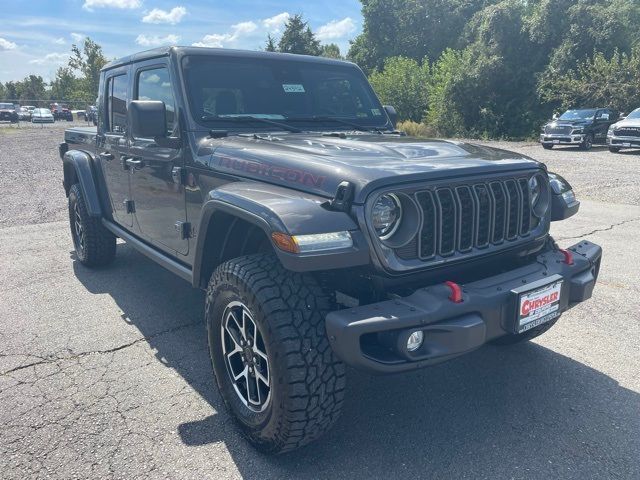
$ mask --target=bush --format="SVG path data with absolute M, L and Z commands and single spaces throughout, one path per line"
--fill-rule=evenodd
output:
M 423 123 L 420 123 L 409 120 L 402 122 L 397 123 L 397 130 L 404 131 L 408 135 L 413 137 L 426 138 L 432 138 L 437 136 L 435 130 L 431 127 Z
M 391 57 L 385 61 L 383 72 L 374 72 L 369 79 L 372 86 L 383 103 L 394 106 L 400 120 L 411 120 L 417 123 L 421 120 L 427 107 L 427 90 L 429 79 L 429 65 L 427 60 L 421 65 L 415 60 L 403 57 Z

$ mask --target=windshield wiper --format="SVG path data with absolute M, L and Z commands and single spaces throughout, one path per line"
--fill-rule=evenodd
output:
M 245 122 L 258 122 L 265 123 L 271 125 L 276 126 L 284 130 L 294 133 L 299 133 L 303 130 L 283 123 L 268 119 L 249 115 L 233 116 L 207 115 L 202 115 L 201 120 L 206 122 L 213 121 Z
M 348 126 L 353 128 L 358 131 L 369 132 L 383 133 L 383 131 L 376 127 L 368 127 L 337 117 L 323 115 L 319 116 L 315 114 L 314 116 L 292 117 L 287 117 L 287 120 L 298 121 L 313 121 L 320 122 L 324 121 L 333 122 Z

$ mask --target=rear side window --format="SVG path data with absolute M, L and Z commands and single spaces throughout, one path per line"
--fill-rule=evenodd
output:
M 127 95 L 128 77 L 126 74 L 109 78 L 107 86 L 108 101 L 107 102 L 107 118 L 108 126 L 107 130 L 114 133 L 124 134 L 126 130 L 127 110 Z
M 173 130 L 175 125 L 175 103 L 169 73 L 167 67 L 162 67 L 142 71 L 138 74 L 137 85 L 137 93 L 136 98 L 139 100 L 155 100 L 164 102 L 166 109 L 167 131 L 170 135 Z

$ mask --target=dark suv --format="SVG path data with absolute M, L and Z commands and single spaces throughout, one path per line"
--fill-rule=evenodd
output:
M 566 310 L 591 297 L 600 268 L 601 247 L 584 240 L 563 251 L 549 235 L 550 223 L 576 214 L 579 205 L 568 182 L 536 161 L 512 152 L 454 141 L 418 140 L 394 129 L 395 109 L 382 106 L 359 68 L 352 63 L 323 58 L 261 52 L 171 47 L 141 53 L 109 63 L 101 72 L 97 128 L 68 128 L 60 148 L 76 260 L 89 267 L 105 266 L 115 258 L 117 237 L 206 293 L 205 326 L 213 368 L 222 397 L 248 439 L 262 450 L 275 453 L 295 449 L 317 438 L 335 422 L 343 405 L 347 365 L 372 373 L 394 373 L 415 370 L 465 354 L 487 343 L 510 344 L 529 340 L 548 330 Z
M 18 123 L 19 119 L 18 113 L 14 104 L 10 103 L 0 103 L 0 121 L 8 121 L 12 123 Z
M 589 151 L 594 144 L 606 144 L 608 130 L 610 125 L 615 124 L 619 117 L 619 112 L 606 108 L 583 108 L 579 109 L 568 110 L 561 115 L 543 126 L 540 136 L 540 142 L 545 149 L 550 149 L 558 145 L 573 145 Z

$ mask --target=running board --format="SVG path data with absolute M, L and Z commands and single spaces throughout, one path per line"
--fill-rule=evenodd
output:
M 121 238 L 138 251 L 168 270 L 192 284 L 192 270 L 151 246 L 141 240 L 132 234 L 106 219 L 102 218 L 103 225 L 116 236 Z

